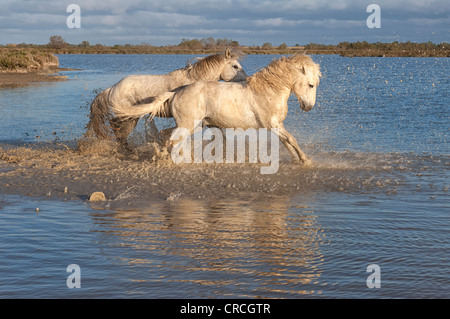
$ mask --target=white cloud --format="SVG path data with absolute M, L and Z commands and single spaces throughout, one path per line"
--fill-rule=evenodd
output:
M 200 16 L 174 13 L 157 12 L 145 11 L 140 11 L 133 15 L 133 18 L 136 18 L 137 20 L 146 24 L 153 25 L 170 27 L 195 26 L 205 23 L 208 23 L 208 19 Z
M 0 43 L 21 42 L 46 43 L 50 35 L 59 34 L 64 35 L 69 42 L 76 43 L 81 39 L 96 43 L 114 44 L 120 41 L 127 43 L 139 43 L 144 41 L 160 45 L 177 43 L 181 38 L 230 37 L 244 44 L 261 44 L 265 42 L 278 43 L 296 41 L 300 35 L 304 41 L 320 42 L 320 38 L 337 42 L 363 37 L 368 41 L 392 34 L 393 31 L 404 34 L 410 41 L 423 41 L 416 35 L 436 31 L 436 41 L 448 41 L 448 32 L 433 29 L 440 28 L 447 23 L 450 10 L 450 1 L 446 0 L 277 0 L 220 0 L 216 1 L 194 0 L 154 0 L 150 1 L 138 0 L 112 0 L 108 1 L 74 0 L 81 8 L 82 28 L 78 30 L 69 30 L 66 26 L 66 19 L 69 14 L 65 11 L 68 3 L 45 0 L 38 1 L 34 0 L 26 1 L 2 0 L 2 8 L 0 15 L 0 29 L 9 31 L 1 34 Z M 381 8 L 382 29 L 369 31 L 365 25 L 365 20 L 368 15 L 365 10 L 369 3 L 378 3 Z
M 257 20 L 255 21 L 255 25 L 259 27 L 272 26 L 280 26 L 286 23 L 282 18 L 271 18 L 269 19 Z

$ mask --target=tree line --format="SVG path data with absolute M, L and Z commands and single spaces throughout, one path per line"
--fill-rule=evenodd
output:
M 322 52 L 324 53 L 333 51 L 344 56 L 429 56 L 450 57 L 450 44 L 446 42 L 438 43 L 434 43 L 430 41 L 422 43 L 417 43 L 409 41 L 403 42 L 394 41 L 390 43 L 381 43 L 383 42 L 369 43 L 366 41 L 358 41 L 356 42 L 341 42 L 336 45 L 327 45 L 311 43 L 305 46 L 305 50 L 312 52 Z
M 108 46 L 100 44 L 92 44 L 85 40 L 78 44 L 69 44 L 63 37 L 56 35 L 49 37 L 49 42 L 44 45 L 27 44 L 23 43 L 15 45 L 7 45 L 7 47 L 26 48 L 33 48 L 57 54 L 132 54 L 169 54 L 174 53 L 191 54 L 206 54 L 221 51 L 228 47 L 237 48 L 248 54 L 290 54 L 298 52 L 302 52 L 308 54 L 338 54 L 344 56 L 429 56 L 450 57 L 450 45 L 446 42 L 437 44 L 430 42 L 421 43 L 409 42 L 401 42 L 381 43 L 383 42 L 369 43 L 367 41 L 347 42 L 341 42 L 336 45 L 332 45 L 311 43 L 304 45 L 296 44 L 293 46 L 289 46 L 285 43 L 278 46 L 273 46 L 269 41 L 261 45 L 243 46 L 237 41 L 226 38 L 215 39 L 211 37 L 199 39 L 190 39 L 184 38 L 178 45 L 154 46 L 148 43 L 134 44 L 128 44 Z

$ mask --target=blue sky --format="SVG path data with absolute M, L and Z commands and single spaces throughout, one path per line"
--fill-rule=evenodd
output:
M 149 43 L 155 45 L 177 44 L 184 38 L 227 38 L 239 41 L 243 45 L 261 45 L 266 42 L 278 45 L 284 42 L 289 45 L 313 43 L 335 44 L 344 41 L 393 42 L 391 41 L 434 42 L 449 42 L 450 18 L 450 0 L 444 0 L 315 0 L 224 0 L 214 1 L 192 0 L 156 0 L 152 1 L 134 0 L 113 0 L 107 1 L 85 0 L 53 1 L 45 0 L 0 0 L 0 44 L 15 43 L 27 43 L 46 44 L 51 35 L 61 35 L 68 43 L 77 44 L 85 40 L 93 44 L 99 43 L 108 45 Z M 79 5 L 81 12 L 81 28 L 69 29 L 66 24 L 67 17 L 71 14 L 66 12 L 67 6 L 72 3 Z M 374 3 L 381 7 L 381 28 L 367 28 L 366 19 L 371 14 L 366 12 L 367 5 Z

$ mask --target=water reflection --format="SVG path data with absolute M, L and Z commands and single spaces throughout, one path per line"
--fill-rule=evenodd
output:
M 98 239 L 105 247 L 104 252 L 117 261 L 125 264 L 134 271 L 122 274 L 134 282 L 167 285 L 162 290 L 171 291 L 167 286 L 176 285 L 180 297 L 189 297 L 193 289 L 197 290 L 197 296 L 214 297 L 215 295 L 241 297 L 290 297 L 302 294 L 320 294 L 320 278 L 322 271 L 319 265 L 324 261 L 320 248 L 324 239 L 317 217 L 311 209 L 305 206 L 290 206 L 290 199 L 286 197 L 267 198 L 245 202 L 239 201 L 217 201 L 205 203 L 200 201 L 183 200 L 169 204 L 155 204 L 148 207 L 135 210 L 98 211 L 92 214 L 94 221 L 94 230 L 98 235 Z

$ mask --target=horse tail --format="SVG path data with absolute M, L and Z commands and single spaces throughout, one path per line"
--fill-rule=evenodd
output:
M 158 96 L 150 103 L 134 105 L 133 107 L 129 107 L 125 108 L 120 105 L 112 107 L 115 115 L 123 120 L 140 118 L 145 115 L 150 114 L 151 118 L 158 117 L 171 117 L 169 106 L 169 102 L 171 98 L 175 95 L 176 91 L 171 91 L 169 92 L 165 92 Z
M 103 91 L 97 95 L 91 104 L 90 109 L 90 120 L 86 127 L 88 132 L 94 132 L 100 138 L 107 138 L 112 136 L 112 131 L 107 123 L 112 116 L 111 111 L 109 107 L 109 103 L 108 99 L 110 90 L 112 88 L 108 88 Z

